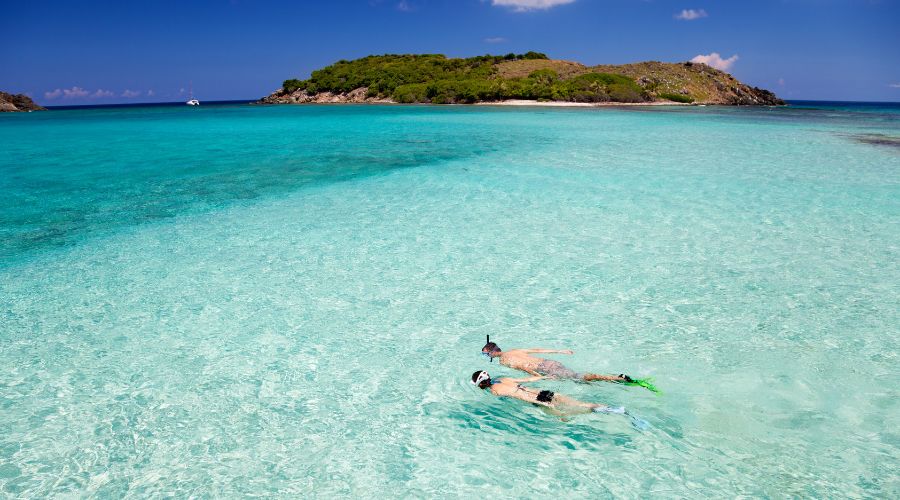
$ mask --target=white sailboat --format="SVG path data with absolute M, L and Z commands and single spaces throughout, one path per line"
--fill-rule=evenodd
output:
M 199 100 L 198 100 L 193 97 L 192 88 L 192 82 L 190 83 L 190 87 L 189 100 L 185 102 L 187 105 L 192 106 L 196 106 L 200 105 L 200 104 Z

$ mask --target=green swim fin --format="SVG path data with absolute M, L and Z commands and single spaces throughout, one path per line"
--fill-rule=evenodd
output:
M 634 379 L 630 382 L 623 382 L 624 385 L 633 386 L 639 386 L 647 389 L 654 393 L 661 394 L 661 391 L 652 384 L 652 379 L 653 378 L 649 377 L 644 379 Z

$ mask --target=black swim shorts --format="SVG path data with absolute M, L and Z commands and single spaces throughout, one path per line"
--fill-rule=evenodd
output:
M 542 390 L 538 395 L 536 399 L 540 402 L 547 403 L 551 403 L 554 396 L 554 392 L 547 390 Z

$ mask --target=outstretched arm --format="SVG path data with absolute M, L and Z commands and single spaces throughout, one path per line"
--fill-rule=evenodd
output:
M 565 354 L 569 355 L 573 354 L 573 350 L 562 350 L 548 349 L 533 348 L 529 349 L 519 349 L 522 351 L 529 353 L 541 353 L 550 354 L 554 353 L 559 354 Z

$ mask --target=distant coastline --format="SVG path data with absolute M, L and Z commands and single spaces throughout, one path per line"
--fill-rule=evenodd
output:
M 370 56 L 352 61 L 343 60 L 316 71 L 307 80 L 287 79 L 279 89 L 257 102 L 264 104 L 389 103 L 471 104 L 566 106 L 692 104 L 784 106 L 784 101 L 770 91 L 742 83 L 729 74 L 701 63 L 666 63 L 654 61 L 630 64 L 589 66 L 576 62 L 549 59 L 542 53 L 530 53 L 452 59 L 439 54 L 415 54 Z

